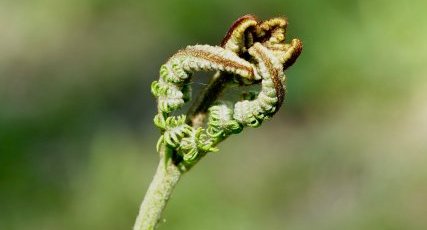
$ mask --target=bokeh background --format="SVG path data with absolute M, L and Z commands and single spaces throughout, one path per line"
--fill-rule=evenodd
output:
M 243 14 L 252 13 L 263 19 L 284 15 L 289 19 L 289 38 L 298 37 L 304 42 L 304 51 L 295 65 L 288 72 L 288 93 L 285 106 L 274 118 L 257 129 L 249 129 L 221 144 L 219 153 L 209 155 L 181 180 L 167 209 L 161 229 L 290 229 L 294 230 L 373 229 L 427 229 L 427 13 L 427 2 L 422 0 L 397 0 L 317 1 L 313 0 L 217 1 L 184 0 L 178 1 L 114 0 L 36 0 L 30 1 L 0 0 L 0 229 L 131 229 L 138 207 L 156 168 L 158 159 L 155 144 L 159 134 L 151 122 L 155 112 L 155 101 L 150 92 L 150 83 L 158 77 L 159 66 L 173 53 L 189 44 L 218 44 L 232 22 Z M 204 75 L 194 80 L 193 86 L 199 89 L 208 78 Z

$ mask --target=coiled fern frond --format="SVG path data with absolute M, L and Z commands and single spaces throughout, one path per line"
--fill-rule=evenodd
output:
M 237 20 L 231 27 L 220 46 L 200 45 L 188 46 L 174 54 L 160 69 L 160 78 L 152 83 L 151 91 L 157 99 L 158 114 L 154 118 L 155 125 L 161 130 L 162 134 L 158 142 L 159 147 L 163 144 L 175 151 L 185 164 L 192 164 L 209 152 L 217 151 L 217 144 L 231 135 L 240 133 L 244 127 L 258 127 L 266 120 L 270 118 L 278 111 L 284 100 L 285 94 L 285 69 L 293 64 L 301 52 L 303 44 L 297 39 L 293 39 L 289 44 L 285 42 L 287 23 L 286 19 L 280 17 L 261 22 L 251 15 L 246 15 Z M 186 115 L 180 115 L 176 116 L 172 114 L 178 110 L 191 99 L 191 87 L 189 83 L 194 73 L 200 71 L 214 71 L 227 73 L 239 82 L 246 84 L 261 84 L 261 88 L 256 96 L 235 102 L 228 101 L 216 102 L 207 109 L 207 115 L 208 119 L 204 127 L 195 127 L 191 126 Z

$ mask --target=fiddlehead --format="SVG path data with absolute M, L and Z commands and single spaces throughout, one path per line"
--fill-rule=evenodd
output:
M 238 19 L 231 27 L 224 38 L 220 46 L 197 45 L 188 47 L 179 51 L 168 60 L 160 69 L 160 79 L 152 83 L 151 90 L 158 102 L 158 113 L 154 118 L 154 123 L 162 133 L 157 145 L 162 161 L 141 205 L 139 214 L 134 227 L 135 230 L 154 229 L 161 218 L 161 213 L 182 173 L 189 170 L 202 157 L 209 152 L 218 151 L 216 146 L 230 135 L 240 133 L 244 127 L 258 127 L 262 122 L 275 114 L 283 103 L 285 92 L 285 76 L 282 72 L 292 65 L 300 54 L 302 49 L 302 43 L 297 39 L 293 39 L 289 45 L 285 41 L 287 21 L 283 18 L 274 18 L 263 22 L 257 20 L 253 15 L 247 15 Z M 191 75 L 198 71 L 217 71 L 208 85 L 196 99 L 188 112 L 188 119 L 183 115 L 174 115 L 183 105 L 191 99 Z M 242 93 L 243 99 L 235 103 L 228 101 L 217 102 L 219 95 L 232 79 L 239 83 L 248 85 L 261 84 L 261 88 L 258 92 L 248 94 Z M 206 116 L 208 120 L 205 125 Z
M 173 55 L 160 69 L 160 79 L 152 83 L 152 92 L 157 97 L 159 114 L 153 119 L 156 125 L 162 132 L 158 145 L 165 143 L 168 147 L 176 150 L 186 164 L 192 164 L 208 152 L 217 151 L 216 145 L 230 135 L 240 133 L 245 126 L 257 127 L 277 112 L 284 100 L 285 90 L 284 84 L 285 80 L 284 70 L 294 62 L 301 52 L 302 44 L 298 39 L 294 39 L 290 44 L 285 44 L 285 37 L 287 22 L 285 18 L 274 18 L 260 23 L 254 16 L 246 15 L 237 20 L 231 27 L 220 46 L 201 45 L 189 46 Z M 186 116 L 172 116 L 173 112 L 181 108 L 191 97 L 190 79 L 192 74 L 198 71 L 211 71 L 226 72 L 234 75 L 238 82 L 249 84 L 261 83 L 261 89 L 256 96 L 234 103 L 225 101 L 216 103 L 208 108 L 208 120 L 205 128 L 194 128 L 185 123 Z

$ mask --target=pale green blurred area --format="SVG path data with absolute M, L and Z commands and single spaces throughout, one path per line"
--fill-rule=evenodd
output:
M 152 123 L 156 103 L 150 93 L 150 83 L 158 77 L 159 66 L 173 53 L 189 44 L 218 44 L 232 22 L 243 14 L 252 13 L 263 19 L 284 15 L 290 20 L 288 38 L 298 37 L 304 42 L 304 51 L 295 65 L 288 72 L 288 95 L 282 111 L 258 129 L 248 129 L 221 144 L 219 153 L 211 154 L 182 178 L 167 208 L 161 229 L 288 229 L 296 230 L 371 229 L 427 229 L 427 13 L 427 2 L 422 0 L 296 1 L 198 1 L 194 0 L 170 1 L 35 0 L 31 1 L 1 0 L 0 5 L 0 229 L 131 229 L 140 202 L 157 166 L 155 144 L 159 134 Z M 194 86 L 207 81 L 196 76 Z

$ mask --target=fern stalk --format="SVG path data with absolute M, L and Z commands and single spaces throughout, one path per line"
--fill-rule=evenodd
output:
M 167 203 L 172 194 L 172 193 L 182 174 L 182 171 L 171 161 L 165 162 L 165 157 L 167 151 L 169 151 L 166 146 L 162 146 L 159 153 L 161 157 L 154 177 L 147 191 L 144 199 L 140 207 L 139 213 L 134 226 L 133 230 L 145 230 L 154 229 L 161 218 L 162 212 L 166 206 Z

